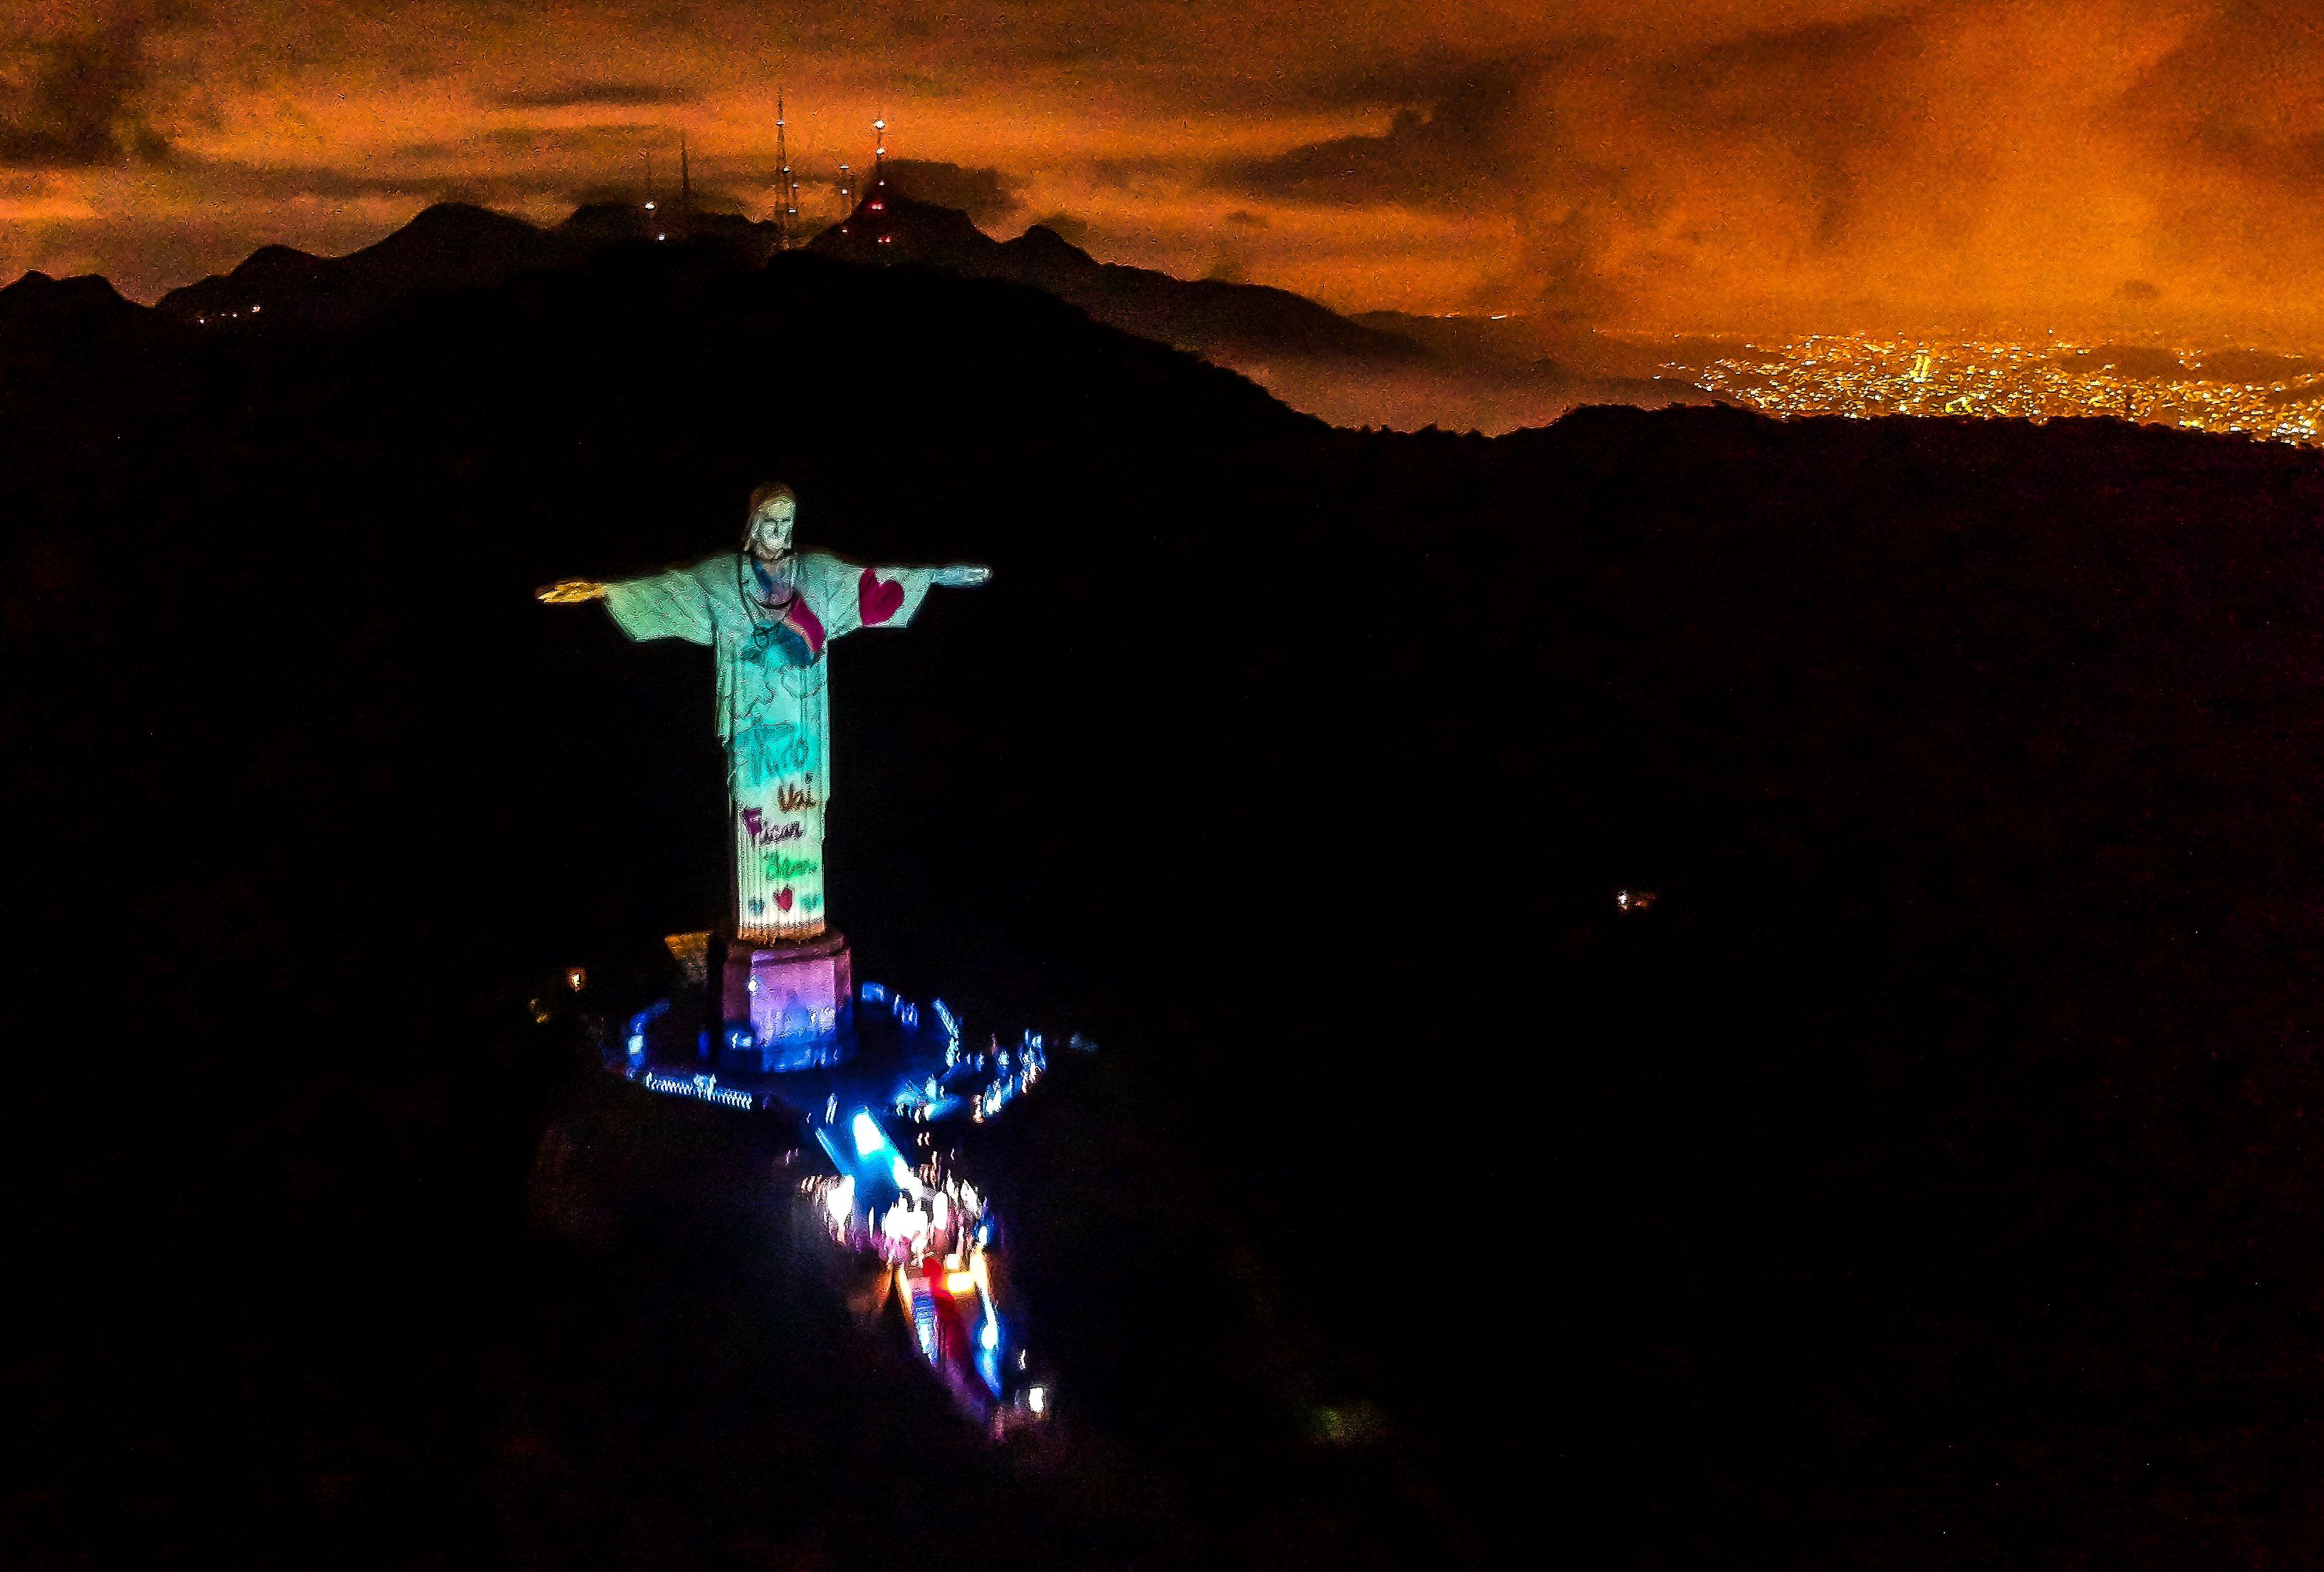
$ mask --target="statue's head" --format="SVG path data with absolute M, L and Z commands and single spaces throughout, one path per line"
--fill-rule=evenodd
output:
M 751 495 L 743 543 L 745 551 L 764 561 L 776 561 L 789 552 L 798 508 L 796 493 L 785 483 L 772 482 L 759 485 Z

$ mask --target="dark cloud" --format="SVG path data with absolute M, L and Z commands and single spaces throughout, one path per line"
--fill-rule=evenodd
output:
M 958 209 L 981 225 L 1004 216 L 1019 204 L 1018 188 L 996 168 L 969 167 L 941 161 L 891 158 L 883 164 L 887 179 L 896 190 L 916 199 Z
M 2319 69 L 2324 69 L 2324 18 L 2311 6 L 2253 0 L 2227 0 L 2183 34 L 2119 100 L 2114 118 L 2166 157 L 2190 151 L 2218 169 L 2314 190 L 2324 179 L 2324 107 L 2315 90 Z
M 494 94 L 493 101 L 501 107 L 547 110 L 593 107 L 650 107 L 671 106 L 688 102 L 693 95 L 669 84 L 647 82 L 601 82 L 548 88 L 514 88 Z
M 1508 190 L 1507 164 L 1513 144 L 1523 140 L 1513 122 L 1536 65 L 1526 61 L 1476 62 L 1462 71 L 1430 72 L 1425 79 L 1409 79 L 1402 86 L 1432 93 L 1426 101 L 1397 108 L 1390 129 L 1379 134 L 1337 138 L 1269 158 L 1229 161 L 1213 168 L 1213 179 L 1226 188 L 1277 198 L 1365 207 L 1387 201 L 1457 208 L 1496 206 Z
M 155 10 L 122 4 L 90 22 L 42 35 L 21 35 L 0 43 L 0 163 L 37 167 L 78 167 L 127 161 L 155 161 L 166 155 L 167 144 L 144 117 L 139 100 L 148 72 L 147 41 L 161 17 Z

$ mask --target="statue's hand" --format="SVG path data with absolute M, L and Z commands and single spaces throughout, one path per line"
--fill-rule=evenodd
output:
M 606 587 L 603 583 L 572 578 L 536 590 L 536 598 L 544 603 L 556 604 L 576 603 L 604 598 Z
M 933 582 L 937 585 L 948 587 L 971 587 L 985 584 L 992 575 L 991 567 L 976 565 L 954 565 L 937 568 L 935 572 Z

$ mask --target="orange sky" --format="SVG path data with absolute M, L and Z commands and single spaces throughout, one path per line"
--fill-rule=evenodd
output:
M 2054 0 L 1908 5 L 1868 0 L 1184 4 L 1157 0 L 935 5 L 551 4 L 0 0 L 0 271 L 98 271 L 145 299 L 277 240 L 332 252 L 374 240 L 430 200 L 456 195 L 551 220 L 588 193 L 639 189 L 647 152 L 667 174 L 684 131 L 699 182 L 760 213 L 771 198 L 774 88 L 788 92 L 794 164 L 814 181 L 868 155 L 870 118 L 884 109 L 897 154 L 988 170 L 986 226 L 1002 234 L 1061 213 L 1101 257 L 1285 284 L 1345 308 L 1516 309 L 1577 324 L 1704 330 L 2000 325 L 2305 342 L 2324 337 L 2324 8 L 2271 1 Z

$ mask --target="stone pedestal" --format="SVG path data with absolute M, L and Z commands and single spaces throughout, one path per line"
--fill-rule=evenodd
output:
M 853 982 L 850 952 L 844 934 L 829 930 L 818 938 L 792 943 L 754 944 L 739 939 L 729 942 L 722 980 L 722 1015 L 726 1026 L 723 1053 L 751 1062 L 761 1071 L 792 1070 L 835 1062 L 843 1056 L 852 1017 Z

